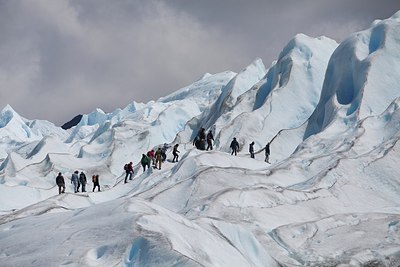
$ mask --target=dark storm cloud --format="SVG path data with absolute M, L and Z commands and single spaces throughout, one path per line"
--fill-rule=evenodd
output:
M 189 84 L 207 72 L 213 73 L 228 70 L 238 71 L 260 56 L 267 67 L 277 57 L 284 46 L 296 33 L 303 33 L 312 36 L 324 35 L 340 41 L 351 33 L 368 27 L 374 19 L 389 17 L 400 9 L 400 1 L 373 1 L 367 0 L 347 1 L 343 0 L 337 1 L 322 0 L 316 1 L 260 1 L 231 0 L 227 1 L 149 0 L 119 0 L 115 1 L 97 0 L 41 0 L 37 1 L 19 0 L 12 1 L 0 0 L 0 108 L 9 103 L 22 115 L 28 118 L 48 119 L 59 125 L 79 113 L 87 113 L 97 107 L 110 111 L 118 107 L 124 107 L 132 101 L 145 102 L 156 99 Z

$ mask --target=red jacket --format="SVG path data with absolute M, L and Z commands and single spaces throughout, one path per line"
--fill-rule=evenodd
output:
M 133 164 L 129 164 L 128 166 L 128 170 L 129 172 L 133 172 Z

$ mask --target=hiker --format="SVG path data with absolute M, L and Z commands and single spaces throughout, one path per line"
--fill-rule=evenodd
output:
M 211 129 L 207 134 L 207 146 L 206 150 L 208 151 L 209 149 L 212 150 L 213 150 L 212 142 L 214 141 L 213 135 L 211 131 Z
M 154 165 L 152 166 L 155 167 L 155 151 L 153 150 L 149 150 L 151 151 L 148 151 L 147 155 L 149 159 L 149 163 L 148 166 L 150 169 L 150 164 Z
M 270 163 L 269 161 L 270 149 L 270 143 L 267 143 L 264 149 L 265 149 L 265 162 Z
M 167 157 L 166 153 L 168 149 L 170 146 L 166 143 L 165 142 L 161 150 L 162 154 L 162 162 L 163 162 L 165 161 Z
M 206 136 L 205 129 L 203 128 L 201 128 L 198 134 L 199 139 L 198 144 L 198 149 L 203 150 L 207 149 L 206 148 L 205 143 L 206 145 Z
M 255 158 L 254 149 L 254 143 L 255 145 L 254 140 L 251 144 L 250 142 L 249 149 L 249 150 L 251 158 L 255 159 L 253 158 Z
M 125 181 L 125 183 L 127 183 L 127 179 L 129 175 L 129 180 L 132 180 L 133 168 L 133 164 L 131 161 L 129 164 L 125 164 L 124 168 L 126 172 Z
M 205 140 L 206 139 L 206 135 L 205 130 L 204 128 L 201 128 L 198 134 L 198 135 L 200 139 L 201 140 Z
M 94 192 L 96 187 L 98 187 L 98 192 L 102 191 L 100 190 L 99 179 L 99 175 L 94 175 L 92 176 L 93 188 L 93 192 Z
M 74 187 L 74 191 L 75 193 L 79 192 L 79 178 L 78 173 L 80 172 L 76 171 L 72 174 L 71 179 L 71 185 L 73 182 Z
M 143 172 L 147 171 L 146 170 L 147 165 L 149 168 L 149 161 L 150 161 L 148 157 L 144 154 L 142 154 L 141 164 L 143 168 Z
M 237 155 L 237 151 L 239 148 L 239 144 L 235 137 L 234 137 L 230 145 L 230 147 L 232 150 L 231 155 L 235 154 L 235 156 Z
M 86 187 L 87 181 L 86 176 L 83 172 L 82 170 L 79 176 L 79 179 L 80 183 L 82 186 L 82 192 L 86 192 Z
M 161 148 L 160 149 L 159 147 L 155 153 L 155 168 L 157 168 L 157 162 L 158 164 L 158 169 L 161 170 L 162 159 L 162 155 Z
M 56 178 L 56 183 L 59 189 L 59 194 L 65 193 L 65 182 L 64 178 L 61 173 L 62 172 L 59 172 L 57 177 Z
M 180 151 L 178 149 L 179 144 L 175 144 L 177 145 L 174 145 L 173 150 L 173 157 L 174 155 L 172 162 L 174 163 L 176 159 L 176 162 L 178 162 L 178 157 L 179 157 L 178 153 L 180 153 Z

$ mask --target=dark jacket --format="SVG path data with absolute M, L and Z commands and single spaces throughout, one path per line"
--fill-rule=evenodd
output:
M 144 154 L 142 154 L 141 164 L 143 165 L 147 165 L 149 161 L 149 158 Z
M 65 185 L 65 181 L 63 176 L 62 175 L 58 175 L 56 178 L 56 184 L 59 185 Z
M 230 148 L 237 150 L 239 149 L 239 144 L 235 138 L 234 141 L 233 139 L 230 145 Z
M 210 141 L 210 140 L 214 140 L 212 132 L 208 132 L 207 136 L 207 140 Z
M 199 133 L 199 135 L 198 135 L 201 140 L 205 140 L 206 139 L 206 135 L 204 127 L 203 129 L 202 127 Z
M 176 144 L 173 148 L 173 154 L 176 154 L 181 152 L 178 150 L 178 144 Z
M 249 146 L 249 151 L 250 153 L 254 153 L 254 143 L 251 143 Z
M 92 181 L 94 184 L 98 184 L 99 183 L 99 179 L 98 175 L 93 175 L 92 177 Z
M 270 155 L 270 144 L 267 144 L 265 147 L 265 155 Z
M 82 172 L 81 171 L 79 178 L 80 183 L 82 184 L 86 184 L 87 182 L 86 175 Z

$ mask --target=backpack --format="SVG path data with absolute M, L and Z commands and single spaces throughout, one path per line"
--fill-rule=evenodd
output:
M 125 164 L 124 166 L 124 170 L 127 171 L 128 169 L 128 164 Z

